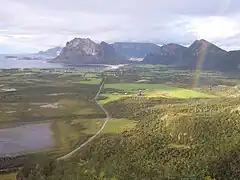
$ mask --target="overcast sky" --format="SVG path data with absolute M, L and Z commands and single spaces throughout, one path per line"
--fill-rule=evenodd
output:
M 141 0 L 0 0 L 0 53 L 13 53 L 34 52 L 47 49 L 56 46 L 63 45 L 68 41 L 76 37 L 88 37 L 97 42 L 104 41 L 108 42 L 123 41 L 153 42 L 158 44 L 177 43 L 184 45 L 188 45 L 197 39 L 206 39 L 227 50 L 240 49 L 240 0 Z

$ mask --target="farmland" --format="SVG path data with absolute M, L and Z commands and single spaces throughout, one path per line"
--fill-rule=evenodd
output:
M 136 84 L 132 83 L 125 84 L 127 83 L 117 83 L 115 84 L 105 84 L 104 89 L 105 89 L 105 93 L 103 96 L 107 97 L 107 99 L 101 101 L 103 104 L 116 100 L 120 99 L 122 97 L 127 97 L 133 95 L 137 96 L 136 95 L 138 94 L 138 90 L 140 90 L 143 92 L 143 96 L 148 97 L 157 97 L 178 98 L 212 98 L 216 97 L 216 96 L 205 93 L 199 92 L 198 91 L 181 88 L 171 86 L 163 84 L 146 84 L 141 83 Z M 110 89 L 110 93 L 106 93 L 109 91 Z
M 1 108 L 0 115 L 1 113 L 0 127 L 4 128 L 13 127 L 18 127 L 19 125 L 30 124 L 39 124 L 47 122 L 51 124 L 51 131 L 53 131 L 53 137 L 55 141 L 55 148 L 60 149 L 67 149 L 76 145 L 81 139 L 85 139 L 90 133 L 85 133 L 89 128 L 92 133 L 97 130 L 100 125 L 98 119 L 104 118 L 104 115 L 99 107 L 94 103 L 93 98 L 98 90 L 99 85 L 101 81 L 101 78 L 97 79 L 96 78 L 86 77 L 78 72 L 70 73 L 65 73 L 64 71 L 48 72 L 47 70 L 37 71 L 28 70 L 24 71 L 12 70 L 6 70 L 1 73 L 0 82 L 2 88 L 15 88 L 17 91 L 9 92 L 1 92 L 1 102 L 0 104 Z M 77 80 L 80 83 L 76 83 Z

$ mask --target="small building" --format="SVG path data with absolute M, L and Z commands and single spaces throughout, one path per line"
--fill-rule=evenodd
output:
M 142 90 L 140 88 L 138 91 L 138 96 L 142 96 L 143 94 L 142 95 Z
M 16 176 L 16 180 L 23 180 L 23 177 L 21 175 L 17 174 Z

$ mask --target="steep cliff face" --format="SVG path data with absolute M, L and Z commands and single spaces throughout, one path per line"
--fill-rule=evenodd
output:
M 111 64 L 126 63 L 126 60 L 121 55 L 117 54 L 112 46 L 104 42 L 103 41 L 100 45 L 94 42 L 88 38 L 87 39 L 81 38 L 76 38 L 71 41 L 66 43 L 66 46 L 65 46 L 60 54 L 54 61 L 73 65 L 88 64 Z
M 113 44 L 112 45 L 112 46 L 115 50 L 118 53 L 122 55 L 128 59 L 133 58 L 143 58 L 148 54 L 157 51 L 160 47 L 157 45 L 152 43 L 148 43 L 126 42 L 117 42 Z
M 128 63 L 128 62 L 125 57 L 124 57 L 118 53 L 117 54 L 115 50 L 112 46 L 105 42 L 101 42 L 100 46 L 101 52 L 101 56 L 102 54 L 101 58 L 104 63 L 109 64 L 115 64 Z
M 145 57 L 143 62 L 145 63 L 158 64 L 163 64 L 167 65 L 169 64 L 173 64 L 177 61 L 182 58 L 183 53 L 185 52 L 187 48 L 183 46 L 176 44 L 171 43 L 171 44 L 164 45 L 159 48 L 159 50 L 153 53 L 150 53 Z

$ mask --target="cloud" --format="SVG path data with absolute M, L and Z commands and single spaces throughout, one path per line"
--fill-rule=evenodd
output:
M 228 39 L 233 36 L 240 40 L 240 37 L 235 35 L 240 34 L 240 1 L 236 0 L 204 0 L 200 1 L 190 0 L 184 0 L 180 1 L 172 0 L 164 1 L 166 0 L 123 0 L 119 1 L 113 0 L 67 0 L 20 0 L 0 0 L 4 6 L 0 6 L 0 43 L 4 52 L 11 51 L 27 52 L 45 49 L 64 44 L 75 37 L 88 37 L 98 42 L 103 40 L 108 42 L 121 41 L 133 41 L 154 42 L 160 44 L 164 44 L 172 42 L 184 45 L 188 45 L 198 38 L 204 38 L 229 49 L 237 47 L 238 40 L 233 41 Z
M 217 41 L 215 42 L 224 49 L 229 50 L 240 50 L 240 33 L 232 36 L 231 36 L 221 39 L 220 39 Z

